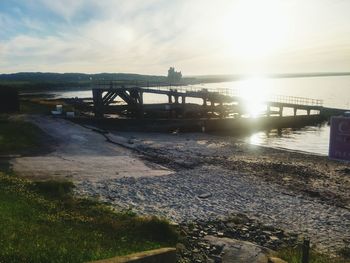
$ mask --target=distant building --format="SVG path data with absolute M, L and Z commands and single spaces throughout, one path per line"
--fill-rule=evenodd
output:
M 168 76 L 167 76 L 169 84 L 170 83 L 176 83 L 180 82 L 182 78 L 182 74 L 180 70 L 178 73 L 175 69 L 175 67 L 170 67 L 168 71 Z
M 6 113 L 15 112 L 19 111 L 19 95 L 17 90 L 13 88 L 3 87 L 0 86 L 0 113 Z

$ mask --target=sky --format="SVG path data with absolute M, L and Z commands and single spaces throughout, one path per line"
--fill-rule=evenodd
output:
M 174 66 L 186 75 L 290 73 L 350 71 L 350 0 L 344 0 L 163 0 L 0 0 L 0 73 L 27 72 L 83 72 L 87 73 L 114 72 L 166 75 L 169 67 Z

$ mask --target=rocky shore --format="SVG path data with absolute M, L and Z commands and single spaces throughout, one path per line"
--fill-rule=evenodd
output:
M 172 174 L 164 176 L 136 178 L 130 177 L 115 179 L 94 181 L 84 180 L 77 184 L 77 193 L 86 196 L 93 196 L 117 207 L 130 208 L 138 213 L 148 215 L 154 214 L 178 223 L 186 223 L 202 221 L 206 222 L 228 217 L 233 214 L 240 213 L 269 226 L 305 235 L 311 238 L 312 245 L 322 252 L 334 252 L 348 244 L 350 237 L 350 213 L 349 208 L 350 178 L 347 164 L 330 161 L 323 157 L 287 152 L 248 145 L 235 139 L 202 134 L 141 134 L 120 133 L 108 135 L 109 140 L 135 150 L 141 158 L 160 164 L 172 170 Z M 259 239 L 254 238 L 254 243 L 259 243 Z
M 76 195 L 95 197 L 117 208 L 130 209 L 139 214 L 160 216 L 183 226 L 200 223 L 211 239 L 215 238 L 244 239 L 244 231 L 247 227 L 252 242 L 268 248 L 279 245 L 267 243 L 273 237 L 277 243 L 285 239 L 274 233 L 268 237 L 263 235 L 260 230 L 249 231 L 249 226 L 241 225 L 235 228 L 236 237 L 229 231 L 220 228 L 219 222 L 227 225 L 225 219 L 242 213 L 265 231 L 264 226 L 280 230 L 284 233 L 297 233 L 311 238 L 311 244 L 320 251 L 335 253 L 340 249 L 350 245 L 350 168 L 348 164 L 329 160 L 325 157 L 316 156 L 248 145 L 242 139 L 198 133 L 192 134 L 117 133 L 100 130 L 95 127 L 81 126 L 65 120 L 39 116 L 30 116 L 26 119 L 33 122 L 54 140 L 53 151 L 36 156 L 21 156 L 10 160 L 11 169 L 22 176 L 38 179 L 55 178 L 72 180 L 76 186 Z M 205 229 L 204 224 L 213 225 L 218 233 L 211 233 Z M 197 232 L 189 232 L 191 237 Z
M 241 214 L 237 214 L 224 218 L 211 221 L 198 221 L 187 224 L 180 224 L 181 234 L 186 238 L 177 247 L 179 254 L 178 262 L 223 262 L 227 253 L 226 249 L 233 243 L 233 250 L 231 247 L 231 254 L 233 252 L 241 257 L 247 257 L 252 258 L 251 260 L 260 258 L 273 253 L 273 251 L 286 247 L 294 247 L 298 245 L 298 236 L 293 233 L 288 233 L 282 230 L 269 226 L 263 225 Z M 240 251 L 235 251 L 234 247 L 238 247 Z M 233 263 L 233 258 L 231 258 Z

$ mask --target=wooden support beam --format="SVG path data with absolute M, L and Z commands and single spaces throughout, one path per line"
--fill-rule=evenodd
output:
M 126 90 L 121 90 L 116 93 L 129 105 L 132 106 L 136 106 L 137 104 L 137 103 L 134 98 L 133 98 L 128 94 L 127 94 Z
M 110 97 L 112 97 L 115 92 L 111 91 L 109 91 L 103 96 L 102 100 L 103 98 L 103 104 L 105 104 L 109 101 Z
M 112 103 L 118 95 L 117 93 L 113 92 L 109 93 L 111 94 L 106 94 L 109 96 L 105 96 L 103 99 L 103 104 L 106 106 Z

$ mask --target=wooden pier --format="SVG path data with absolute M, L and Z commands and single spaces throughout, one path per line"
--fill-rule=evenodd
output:
M 116 114 L 138 119 L 149 118 L 186 119 L 239 118 L 248 114 L 246 107 L 247 101 L 236 92 L 228 89 L 224 89 L 210 90 L 184 86 L 166 86 L 157 84 L 151 85 L 124 85 L 118 82 L 109 81 L 95 82 L 92 90 L 93 94 L 93 109 L 95 116 L 100 118 L 107 114 Z M 294 116 L 301 115 L 321 115 L 324 109 L 322 100 L 318 100 L 299 97 L 281 96 L 277 96 L 270 101 L 261 102 L 266 106 L 266 110 L 260 114 L 260 117 L 284 116 L 284 109 L 291 109 Z M 144 94 L 165 95 L 167 98 L 164 103 L 150 104 L 144 103 Z M 194 103 L 190 100 L 196 100 L 200 103 Z

